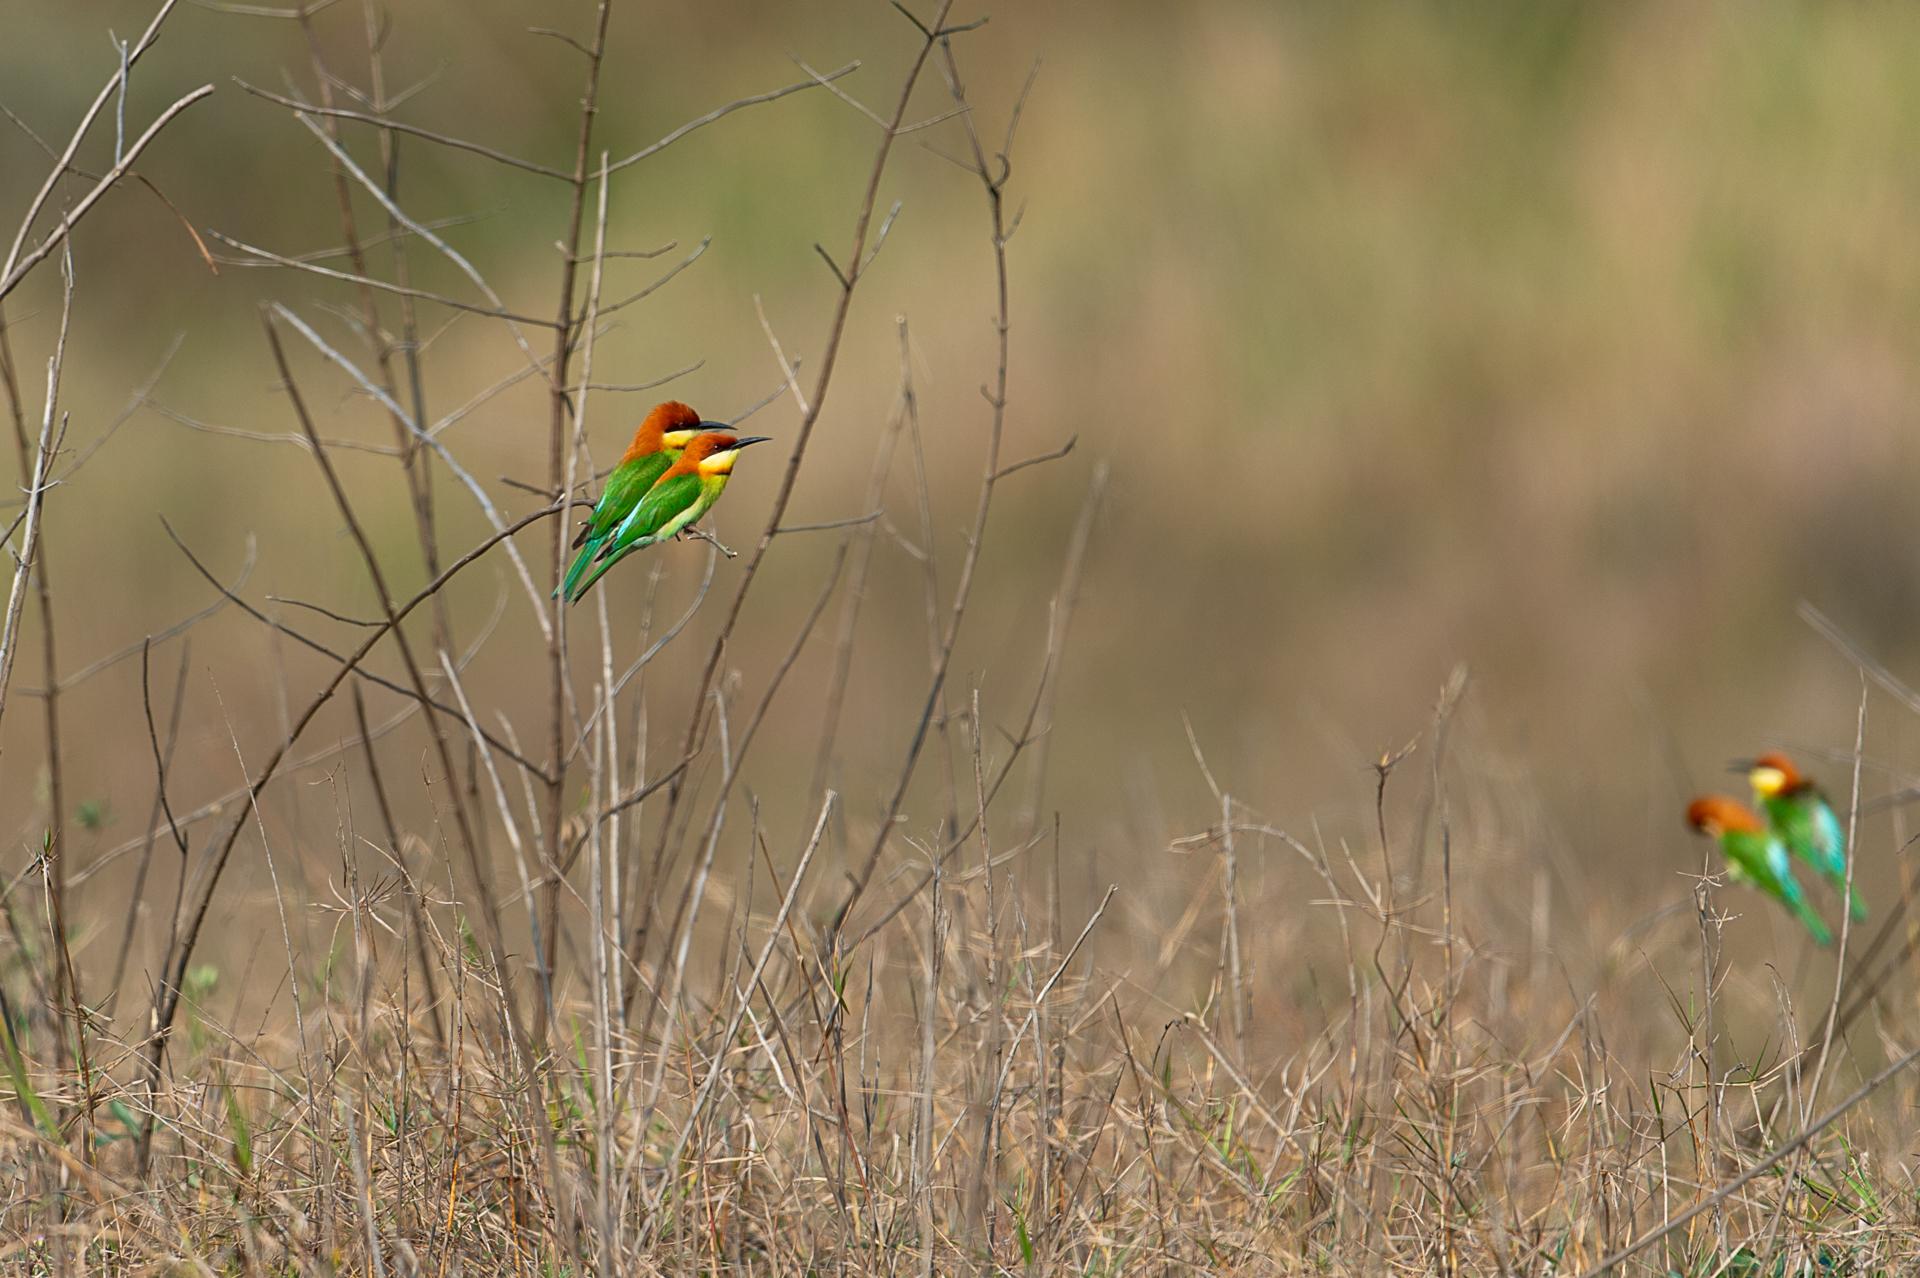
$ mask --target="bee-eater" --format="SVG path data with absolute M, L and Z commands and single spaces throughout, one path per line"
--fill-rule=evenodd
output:
M 637 429 L 626 452 L 609 474 L 599 499 L 571 546 L 580 550 L 554 595 L 572 598 L 574 588 L 608 538 L 680 455 L 686 444 L 702 431 L 726 429 L 722 423 L 704 422 L 692 408 L 675 400 L 655 405 Z
M 1846 891 L 1847 853 L 1845 829 L 1820 787 L 1800 772 L 1785 753 L 1769 752 L 1745 765 L 1748 780 L 1773 830 L 1793 853 L 1839 890 Z M 1866 907 L 1856 891 L 1850 898 L 1850 908 L 1856 921 L 1866 918 Z
M 1709 795 L 1695 799 L 1686 811 L 1689 824 L 1697 831 L 1716 840 L 1721 846 L 1730 878 L 1746 882 L 1784 904 L 1805 925 L 1818 944 L 1828 945 L 1832 938 L 1829 929 L 1807 903 L 1804 892 L 1792 874 L 1789 855 L 1783 841 L 1766 827 L 1759 816 L 1740 802 L 1722 795 Z
M 567 592 L 568 601 L 577 603 L 600 577 L 632 551 L 672 538 L 701 518 L 723 493 L 740 452 L 752 444 L 767 442 L 767 437 L 741 437 L 719 430 L 711 430 L 695 435 L 672 464 L 594 554 L 595 570 Z

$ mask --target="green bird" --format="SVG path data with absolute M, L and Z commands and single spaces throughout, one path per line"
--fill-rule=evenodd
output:
M 570 573 L 566 598 L 577 603 L 600 577 L 631 552 L 674 537 L 697 521 L 714 505 L 726 487 L 739 452 L 753 444 L 767 441 L 767 437 L 739 437 L 717 429 L 696 435 L 614 532 L 604 539 L 594 556 L 595 570 L 575 585 Z
M 1821 789 L 1801 772 L 1785 754 L 1777 751 L 1766 754 L 1746 765 L 1748 780 L 1771 827 L 1792 852 L 1840 891 L 1846 891 L 1848 849 L 1845 828 Z M 1864 920 L 1868 911 L 1856 891 L 1848 902 L 1855 921 Z
M 654 407 L 639 426 L 625 454 L 609 474 L 599 500 L 571 545 L 579 551 L 553 596 L 573 598 L 576 586 L 608 539 L 677 458 L 688 442 L 703 430 L 720 428 L 721 424 L 704 422 L 690 406 L 677 401 L 667 401 Z
M 1790 859 L 1784 842 L 1766 827 L 1758 815 L 1736 800 L 1719 794 L 1697 798 L 1688 807 L 1687 820 L 1695 830 L 1716 840 L 1722 848 L 1730 878 L 1748 883 L 1785 905 L 1800 920 L 1820 945 L 1831 944 L 1832 937 L 1829 928 L 1808 904 L 1804 892 L 1792 874 Z

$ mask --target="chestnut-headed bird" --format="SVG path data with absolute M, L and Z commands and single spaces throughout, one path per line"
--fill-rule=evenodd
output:
M 570 565 L 561 585 L 554 592 L 555 597 L 573 598 L 574 589 L 604 544 L 664 473 L 679 457 L 686 444 L 702 431 L 726 429 L 723 423 L 703 422 L 692 408 L 676 400 L 657 404 L 642 421 L 624 455 L 609 474 L 600 497 L 571 546 L 580 551 Z
M 1831 943 L 1830 930 L 1808 904 L 1802 889 L 1793 876 L 1787 850 L 1781 839 L 1769 830 L 1757 814 L 1734 799 L 1720 795 L 1709 795 L 1694 799 L 1687 811 L 1688 822 L 1695 830 L 1718 841 L 1731 879 L 1748 883 L 1785 905 L 1807 928 L 1819 945 Z
M 1787 848 L 1840 891 L 1846 891 L 1847 845 L 1845 829 L 1820 787 L 1799 771 L 1787 755 L 1775 750 L 1745 764 L 1743 768 L 1769 824 Z M 1866 907 L 1856 891 L 1850 898 L 1850 908 L 1856 921 L 1866 918 Z
M 741 437 L 715 429 L 696 435 L 614 532 L 604 539 L 594 557 L 596 569 L 566 593 L 570 602 L 577 602 L 607 570 L 635 550 L 672 538 L 696 522 L 713 506 L 724 490 L 740 452 L 752 444 L 767 442 L 767 437 Z

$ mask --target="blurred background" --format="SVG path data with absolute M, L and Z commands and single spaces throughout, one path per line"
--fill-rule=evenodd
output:
M 1171 842 L 1219 818 L 1185 725 L 1223 787 L 1274 824 L 1327 849 L 1371 845 L 1377 760 L 1424 731 L 1451 670 L 1472 672 L 1450 751 L 1463 927 L 1485 953 L 1553 952 L 1582 987 L 1640 946 L 1692 936 L 1688 794 L 1740 785 L 1727 760 L 1785 743 L 1844 795 L 1862 685 L 1852 665 L 1795 614 L 1809 600 L 1896 673 L 1920 680 L 1920 509 L 1912 499 L 1920 354 L 1919 11 L 1887 6 L 1340 6 L 1000 5 L 961 50 L 983 131 L 997 139 L 1036 55 L 1042 60 L 1013 153 L 1011 461 L 1079 440 L 1071 456 L 1004 482 L 951 685 L 956 707 L 978 689 L 988 721 L 1016 732 L 1039 677 L 1062 560 L 1097 466 L 1111 467 L 1064 653 L 1042 791 L 1021 800 L 1059 828 L 1070 918 L 1123 881 L 1110 945 L 1154 955 L 1204 876 Z M 377 607 L 308 456 L 286 443 L 206 433 L 158 410 L 269 437 L 298 429 L 278 391 L 257 308 L 277 299 L 356 353 L 351 289 L 280 269 L 207 264 L 168 208 L 137 186 L 117 192 L 77 236 L 74 324 L 64 396 L 76 451 L 102 436 L 178 342 L 150 398 L 51 500 L 45 538 L 67 671 L 189 616 L 214 598 L 160 529 L 163 516 L 217 572 L 234 573 L 257 541 L 248 597 L 291 596 L 362 616 Z M 843 255 L 878 129 L 817 88 L 722 120 L 613 179 L 608 247 L 673 253 L 609 264 L 607 294 L 625 296 L 711 236 L 706 253 L 599 339 L 595 380 L 639 384 L 699 363 L 658 392 L 594 395 L 587 429 L 604 465 L 656 397 L 732 418 L 779 384 L 754 300 L 791 354 L 816 365 L 836 287 L 811 245 Z M 791 519 L 856 516 L 899 383 L 897 315 L 908 321 L 945 595 L 951 590 L 981 471 L 994 354 L 992 261 L 980 188 L 933 152 L 964 146 L 954 121 L 903 138 L 881 196 L 903 207 L 862 293 Z M 235 83 L 313 97 L 309 46 L 292 22 L 184 5 L 132 79 L 128 135 L 193 85 L 217 85 L 138 166 L 194 226 L 292 256 L 335 246 L 339 214 L 324 151 L 287 111 Z M 720 104 L 862 60 L 843 91 L 885 113 L 914 35 L 883 3 L 618 7 L 599 144 L 623 156 Z M 383 55 L 396 118 L 568 168 L 579 59 L 526 25 L 584 26 L 591 7 L 415 0 L 393 9 Z M 926 684 L 926 606 L 919 564 L 911 466 L 894 465 L 834 778 L 856 833 L 880 813 Z M 193 630 L 174 805 L 187 810 L 237 784 L 327 669 L 231 608 Z M 559 184 L 425 143 L 402 142 L 401 202 L 475 262 L 513 310 L 550 314 L 566 210 Z M 27 128 L 59 147 L 150 4 L 17 6 L 0 57 L 0 188 L 11 226 L 48 166 Z M 135 657 L 64 698 L 71 865 L 79 869 L 143 834 L 153 790 Z M 451 593 L 463 642 L 507 602 L 468 688 L 542 743 L 545 677 L 535 624 L 496 556 Z M 830 646 L 822 631 L 777 702 L 747 776 L 787 859 L 804 831 Z M 443 438 L 511 516 L 540 502 L 500 481 L 545 476 L 546 402 L 525 382 L 463 416 Z M 817 592 L 838 532 L 777 542 L 728 660 L 755 697 Z M 524 363 L 503 326 L 424 306 L 428 414 L 449 413 Z M 1290 853 L 1266 852 L 1241 882 L 1276 958 L 1336 933 L 1320 885 Z M 265 813 L 317 897 L 341 856 L 327 771 L 279 787 Z M 390 458 L 348 453 L 340 461 L 400 591 L 424 580 L 401 479 Z M 36 843 L 47 797 L 37 705 L 16 695 L 6 714 L 0 800 L 17 834 L 8 874 Z M 295 369 L 327 435 L 385 444 L 391 424 L 304 348 Z M 648 673 L 648 718 L 675 740 L 715 616 L 710 608 Z M 31 405 L 58 318 L 57 276 L 44 269 L 6 315 Z M 1867 709 L 1865 792 L 1885 792 L 1916 758 L 1912 714 L 1879 695 Z M 736 547 L 755 537 L 782 468 L 771 448 L 747 455 L 715 526 Z M 1899 814 L 1863 823 L 1859 876 L 1876 909 L 1901 891 Z M 364 89 L 364 12 L 348 2 L 314 18 L 321 56 Z M 1797 954 L 1792 926 L 1739 895 L 1728 943 L 1743 952 Z M 649 573 L 636 563 L 602 583 L 628 660 L 637 651 Z M 692 598 L 705 549 L 661 551 L 660 620 Z M 472 501 L 439 474 L 443 544 L 458 551 L 485 532 Z M 1419 816 L 1431 760 L 1417 753 L 1388 807 L 1398 833 Z M 931 755 L 905 827 L 925 839 L 942 816 Z M 409 257 L 420 286 L 474 296 L 447 263 L 419 247 Z M 423 736 L 382 743 L 388 767 L 417 781 Z M 78 889 L 104 905 L 125 889 L 126 855 Z M 756 431 L 791 440 L 797 413 L 783 398 L 753 418 Z M 346 643 L 352 629 L 264 602 L 285 620 Z M 938 116 L 947 97 L 930 77 L 908 118 Z M 308 739 L 319 747 L 352 731 L 342 705 Z M 155 683 L 171 687 L 180 640 L 155 650 Z M 96 170 L 112 163 L 110 124 L 80 154 Z M 346 125 L 347 146 L 374 164 L 372 132 Z M 260 942 L 241 927 L 215 941 L 240 955 Z M 14 682 L 39 682 L 30 646 Z

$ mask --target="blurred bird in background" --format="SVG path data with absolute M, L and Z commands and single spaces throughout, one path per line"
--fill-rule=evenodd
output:
M 1819 945 L 1831 943 L 1831 931 L 1808 904 L 1803 890 L 1793 875 L 1786 845 L 1750 808 L 1725 795 L 1708 795 L 1694 799 L 1687 811 L 1688 822 L 1695 830 L 1719 842 L 1730 878 L 1748 883 L 1785 905 L 1806 927 Z
M 1758 803 L 1775 835 L 1799 858 L 1842 893 L 1847 891 L 1847 843 L 1845 829 L 1819 785 L 1800 772 L 1786 753 L 1773 751 L 1735 766 L 1745 772 Z M 1850 897 L 1850 909 L 1856 922 L 1866 917 L 1866 906 L 1856 891 Z

